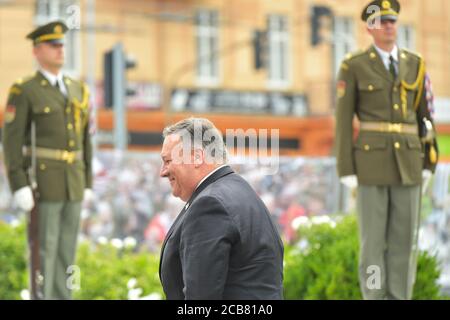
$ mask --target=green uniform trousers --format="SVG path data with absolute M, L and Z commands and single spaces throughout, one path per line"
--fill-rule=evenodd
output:
M 359 223 L 360 253 L 359 268 L 359 277 L 361 290 L 364 298 L 369 300 L 376 299 L 411 299 L 415 280 L 417 260 L 417 241 L 421 200 L 421 186 L 368 186 L 360 185 L 357 191 L 357 204 Z
M 69 266 L 74 264 L 80 220 L 81 208 L 81 202 L 39 202 L 38 206 L 39 224 L 39 239 L 41 271 L 44 278 L 43 289 L 44 299 L 71 299 L 71 283 L 67 283 L 68 279 L 71 275 L 68 271 Z

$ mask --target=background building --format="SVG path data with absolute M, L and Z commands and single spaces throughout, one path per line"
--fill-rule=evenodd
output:
M 203 114 L 217 122 L 220 128 L 275 128 L 280 129 L 282 151 L 309 155 L 330 155 L 333 139 L 334 82 L 340 63 L 347 53 L 370 45 L 370 38 L 359 15 L 367 0 L 285 0 L 281 1 L 259 0 L 32 0 L 0 0 L 0 109 L 2 111 L 9 87 L 15 79 L 31 73 L 35 66 L 31 57 L 31 44 L 24 37 L 35 26 L 56 18 L 64 19 L 72 30 L 68 35 L 67 54 L 67 72 L 88 82 L 94 95 L 93 105 L 98 108 L 99 129 L 98 143 L 114 143 L 107 131 L 113 128 L 113 112 L 104 109 L 103 90 L 103 60 L 105 52 L 119 42 L 123 43 L 126 52 L 135 58 L 138 66 L 127 72 L 128 81 L 137 91 L 136 95 L 128 99 L 128 126 L 131 146 L 154 146 L 160 143 L 160 131 L 167 123 L 190 114 Z M 450 120 L 450 74 L 450 2 L 446 0 L 408 0 L 402 1 L 402 10 L 399 22 L 399 45 L 420 52 L 426 59 L 429 72 L 433 81 L 436 100 L 437 117 L 442 123 Z M 255 68 L 255 54 L 254 37 L 256 31 L 266 32 L 260 57 L 264 63 L 262 68 Z M 444 133 L 450 132 L 444 125 L 440 130 Z M 316 13 L 325 15 L 315 21 Z

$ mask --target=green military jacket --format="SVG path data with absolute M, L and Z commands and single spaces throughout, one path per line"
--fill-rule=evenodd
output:
M 59 89 L 51 85 L 48 80 L 39 72 L 27 79 L 19 80 L 10 88 L 4 120 L 3 137 L 4 159 L 6 166 L 10 186 L 13 192 L 31 183 L 30 168 L 31 164 L 32 124 L 34 122 L 36 147 L 44 150 L 48 153 L 62 154 L 66 151 L 79 154 L 76 158 L 58 157 L 43 157 L 37 156 L 34 176 L 37 183 L 37 189 L 40 201 L 82 201 L 84 189 L 92 187 L 92 181 L 91 164 L 92 152 L 89 129 L 89 94 L 86 86 L 80 82 L 64 76 L 64 83 L 67 90 L 67 98 L 62 94 Z
M 338 176 L 357 175 L 359 184 L 366 185 L 416 185 L 422 182 L 422 169 L 429 169 L 434 172 L 437 160 L 437 147 L 435 137 L 426 142 L 422 139 L 425 131 L 424 118 L 428 119 L 432 124 L 431 110 L 430 91 L 426 89 L 427 84 L 424 63 L 421 56 L 403 49 L 399 49 L 399 70 L 396 78 L 387 70 L 374 46 L 367 50 L 350 55 L 342 62 L 337 83 L 336 134 L 335 148 L 337 161 Z M 417 134 L 391 131 L 371 131 L 361 130 L 354 141 L 354 115 L 361 124 L 365 122 L 380 123 L 406 124 L 413 127 L 417 125 Z

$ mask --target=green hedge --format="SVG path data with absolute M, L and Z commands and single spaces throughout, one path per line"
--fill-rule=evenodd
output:
M 74 299 L 128 299 L 129 290 L 128 285 L 129 281 L 134 278 L 134 290 L 142 290 L 140 297 L 151 296 L 164 298 L 159 279 L 158 271 L 159 265 L 159 255 L 145 252 L 135 253 L 130 249 L 118 249 L 109 243 L 101 245 L 93 245 L 83 241 L 78 247 L 76 264 L 80 271 L 80 290 L 74 291 Z M 13 227 L 0 221 L 0 299 L 21 299 L 21 290 L 28 288 L 27 257 L 25 227 L 23 223 L 17 227 Z
M 133 287 L 142 289 L 141 296 L 147 296 L 151 294 L 158 294 L 162 299 L 163 293 L 159 278 L 159 255 L 146 253 L 134 253 L 129 249 L 117 249 L 110 244 L 97 246 L 93 248 L 86 242 L 79 245 L 77 259 L 77 264 L 80 268 L 81 272 L 81 283 L 79 292 L 75 290 L 74 299 L 128 299 L 128 282 L 134 278 L 136 283 Z
M 439 147 L 439 154 L 442 156 L 450 156 L 450 135 L 438 135 L 437 139 Z
M 302 241 L 307 241 L 308 245 L 302 249 L 295 247 L 286 247 L 284 277 L 285 299 L 350 299 L 354 300 L 362 298 L 359 288 L 358 275 L 358 263 L 359 247 L 357 231 L 357 223 L 354 216 L 347 216 L 335 226 L 325 223 L 300 228 L 299 232 Z M 413 299 L 442 299 L 437 281 L 440 274 L 436 258 L 425 252 L 419 252 L 417 277 L 413 295 Z
M 26 270 L 26 248 L 25 225 L 21 224 L 16 227 L 13 227 L 0 221 L 0 299 L 20 299 L 20 293 L 22 289 L 26 288 L 28 282 Z
M 301 249 L 296 246 L 286 246 L 285 253 L 284 285 L 286 299 L 361 299 L 357 276 L 358 245 L 356 220 L 353 216 L 348 216 L 334 227 L 327 224 L 320 224 L 300 229 L 301 239 L 308 242 L 308 247 Z M 135 253 L 130 249 L 118 249 L 110 244 L 95 245 L 84 242 L 78 246 L 77 263 L 80 269 L 80 290 L 74 292 L 74 299 L 129 299 L 129 285 L 132 281 L 134 289 L 140 297 L 150 295 L 164 298 L 158 275 L 159 255 L 145 252 Z M 20 292 L 27 287 L 25 228 L 23 224 L 15 227 L 0 222 L 0 299 L 20 299 Z M 423 252 L 419 255 L 417 278 L 413 299 L 440 299 L 440 289 L 436 282 L 440 275 L 436 259 Z

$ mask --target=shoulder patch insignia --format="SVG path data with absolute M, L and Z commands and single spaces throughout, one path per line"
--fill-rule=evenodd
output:
M 16 107 L 13 105 L 8 105 L 6 108 L 4 116 L 5 118 L 5 123 L 10 123 L 14 121 L 16 113 Z
M 342 80 L 339 80 L 337 84 L 337 94 L 338 98 L 341 98 L 345 96 L 346 90 L 346 81 Z
M 434 117 L 435 110 L 434 105 L 434 97 L 432 83 L 430 78 L 428 74 L 425 74 L 425 84 L 424 82 L 425 89 L 425 93 L 427 104 L 428 111 L 432 120 Z

